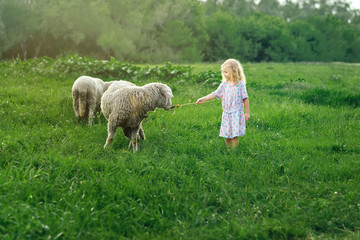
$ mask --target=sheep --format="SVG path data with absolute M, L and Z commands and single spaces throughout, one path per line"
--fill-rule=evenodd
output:
M 80 76 L 74 83 L 72 87 L 73 105 L 74 110 L 76 118 L 80 121 L 82 119 L 87 119 L 89 125 L 91 125 L 95 112 L 100 111 L 101 98 L 103 94 L 113 82 L 104 82 L 100 79 L 87 76 Z
M 104 94 L 101 100 L 101 110 L 108 122 L 108 134 L 104 148 L 104 149 L 111 143 L 116 132 L 117 127 L 121 127 L 123 132 L 126 137 L 131 139 L 130 144 L 133 148 L 133 154 L 139 150 L 138 137 L 145 140 L 145 135 L 142 126 L 142 120 L 148 117 L 147 112 L 149 111 L 153 111 L 157 108 L 162 108 L 167 111 L 171 109 L 171 99 L 173 96 L 171 89 L 167 85 L 160 83 L 150 83 L 140 87 L 125 81 L 117 81 L 116 83 L 112 84 Z

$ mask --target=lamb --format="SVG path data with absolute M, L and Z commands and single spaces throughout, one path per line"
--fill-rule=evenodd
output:
M 76 118 L 80 121 L 82 119 L 86 119 L 91 126 L 95 112 L 100 111 L 101 98 L 103 94 L 113 82 L 104 82 L 100 79 L 87 76 L 80 76 L 74 83 L 72 89 L 73 102 L 73 106 Z
M 123 132 L 126 137 L 131 139 L 130 144 L 133 148 L 133 153 L 137 152 L 139 148 L 138 138 L 145 139 L 145 135 L 142 126 L 142 120 L 148 117 L 147 112 L 149 111 L 153 111 L 157 108 L 162 108 L 167 111 L 171 109 L 171 99 L 173 96 L 171 89 L 167 85 L 160 83 L 151 83 L 140 87 L 125 81 L 115 81 L 104 94 L 101 100 L 101 110 L 108 121 L 108 136 L 104 148 L 105 148 L 111 143 L 116 132 L 117 127 L 121 127 Z

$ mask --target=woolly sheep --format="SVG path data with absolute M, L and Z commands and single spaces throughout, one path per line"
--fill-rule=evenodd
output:
M 100 111 L 101 98 L 103 94 L 113 82 L 104 82 L 100 79 L 87 76 L 80 76 L 74 83 L 72 89 L 73 102 L 73 106 L 76 118 L 80 121 L 80 119 L 87 119 L 89 124 L 91 126 L 94 115 L 96 111 Z
M 171 98 L 173 97 L 171 89 L 167 85 L 160 83 L 151 83 L 140 87 L 125 81 L 115 81 L 104 94 L 101 100 L 101 110 L 108 121 L 108 136 L 104 148 L 105 148 L 111 143 L 116 132 L 117 127 L 121 127 L 125 136 L 131 139 L 130 143 L 133 147 L 134 154 L 139 148 L 138 141 L 138 137 L 145 139 L 145 135 L 142 126 L 142 120 L 148 117 L 147 112 L 149 111 L 153 111 L 157 108 L 162 108 L 166 110 L 171 110 Z

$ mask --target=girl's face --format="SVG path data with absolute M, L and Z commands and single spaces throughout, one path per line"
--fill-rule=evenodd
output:
M 230 72 L 229 68 L 226 67 L 222 69 L 223 74 L 227 81 L 231 80 L 230 79 Z

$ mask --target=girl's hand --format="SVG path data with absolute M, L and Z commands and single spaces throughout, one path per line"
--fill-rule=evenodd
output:
M 202 104 L 204 102 L 211 100 L 215 98 L 215 95 L 212 93 L 211 93 L 208 95 L 198 99 L 196 103 L 197 104 Z
M 245 119 L 247 122 L 250 118 L 250 114 L 249 113 L 245 113 Z
M 197 106 L 198 104 L 202 104 L 204 101 L 204 99 L 203 98 L 199 98 L 196 102 Z

